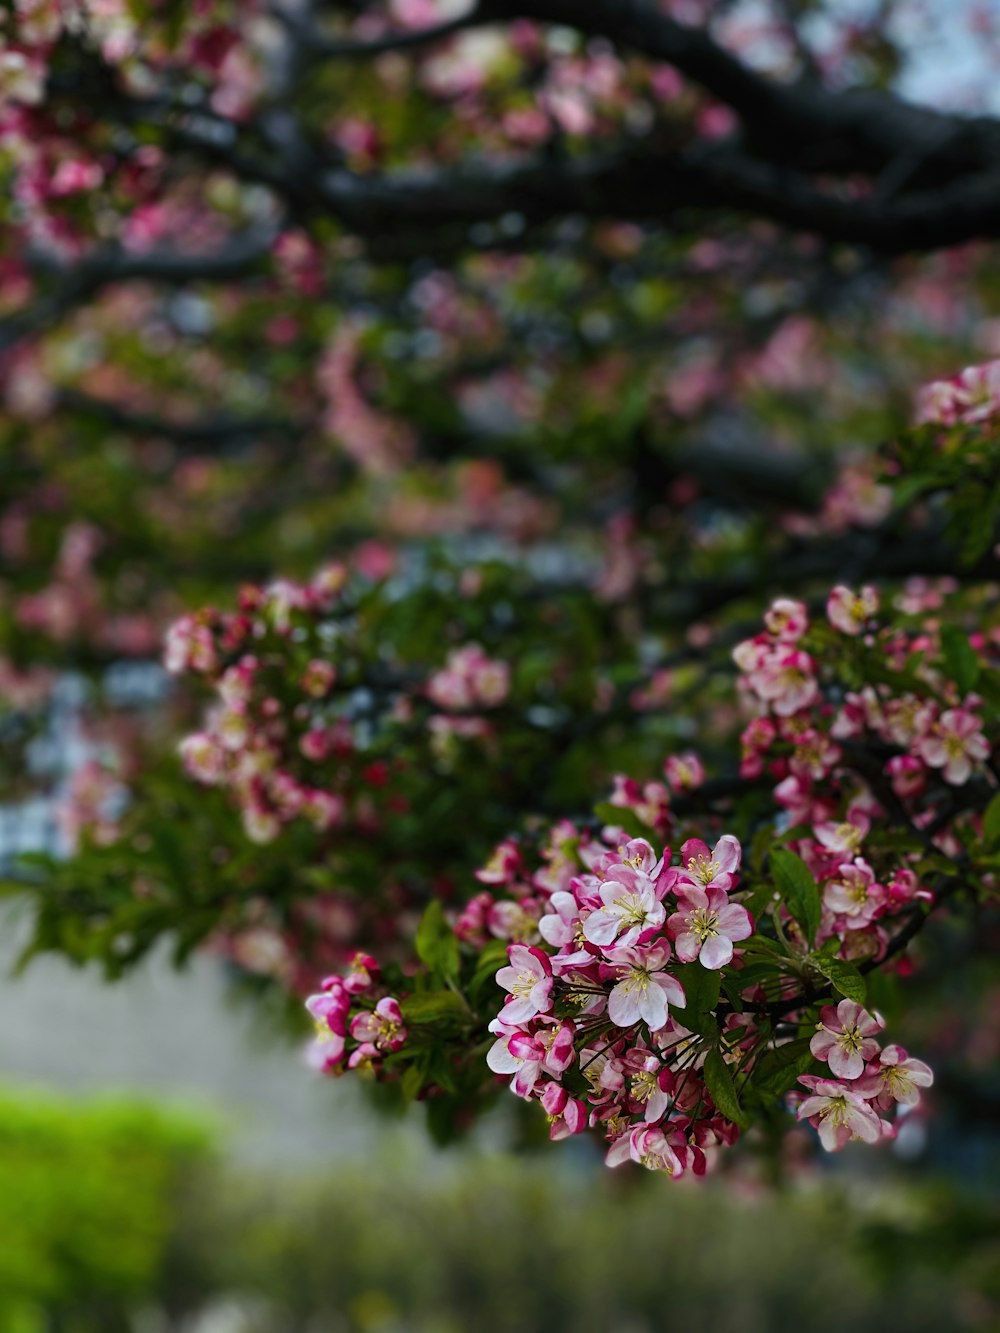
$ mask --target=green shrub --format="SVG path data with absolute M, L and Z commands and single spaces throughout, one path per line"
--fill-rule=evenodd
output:
M 0 1092 L 0 1333 L 35 1333 L 35 1329 L 98 1330 L 104 1333 L 127 1326 L 126 1309 L 151 1298 L 161 1287 L 164 1258 L 187 1176 L 205 1166 L 210 1142 L 206 1130 L 191 1120 L 128 1101 L 71 1102 L 37 1094 Z

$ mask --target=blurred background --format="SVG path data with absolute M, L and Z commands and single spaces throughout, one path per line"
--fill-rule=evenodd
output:
M 652 183 L 721 151 L 739 131 L 772 167 L 785 141 L 683 60 L 666 65 L 552 4 L 484 28 L 446 0 L 350 4 L 12 0 L 0 5 L 0 1305 L 0 1333 L 419 1333 L 661 1330 L 1000 1330 L 1000 982 L 997 920 L 941 928 L 896 1016 L 937 1073 L 936 1087 L 890 1148 L 820 1160 L 807 1130 L 755 1147 L 704 1184 L 605 1170 L 592 1144 L 547 1144 L 502 1099 L 457 1146 L 434 1146 L 421 1108 L 378 1110 L 363 1089 L 306 1072 L 300 996 L 372 926 L 360 909 L 317 921 L 308 957 L 294 896 L 329 892 L 327 831 L 306 830 L 251 848 L 230 802 L 195 787 L 177 759 L 177 739 L 198 725 L 205 699 L 160 666 L 165 628 L 185 610 L 233 605 L 241 584 L 306 576 L 331 558 L 395 583 L 394 599 L 461 584 L 466 565 L 492 560 L 513 591 L 495 632 L 519 635 L 518 579 L 534 581 L 532 634 L 571 596 L 582 642 L 628 646 L 652 683 L 647 729 L 558 743 L 551 814 L 587 807 L 611 773 L 656 762 L 699 732 L 721 753 L 735 721 L 724 646 L 712 659 L 705 622 L 719 605 L 735 627 L 774 581 L 775 542 L 828 534 L 848 576 L 885 509 L 872 451 L 908 421 L 920 383 L 1000 354 L 1000 271 L 995 244 L 974 227 L 948 245 L 782 231 L 780 211 L 694 191 L 696 207 L 663 226 L 641 201 Z M 770 79 L 906 99 L 945 115 L 1000 116 L 1000 6 L 947 0 L 699 0 L 653 5 Z M 896 203 L 959 185 L 982 167 L 975 138 L 952 119 L 916 130 L 912 153 L 843 139 L 813 160 L 789 139 L 788 168 L 828 182 L 838 202 Z M 429 660 L 452 628 L 426 597 L 405 630 Z M 381 915 L 403 933 L 426 886 L 390 884 Z M 596 155 L 622 169 L 579 195 L 564 194 Z M 361 856 L 378 821 L 359 797 L 350 831 Z M 621 686 L 595 648 L 586 696 Z M 532 688 L 555 669 L 545 647 L 523 655 Z M 468 831 L 472 866 L 497 834 L 486 824 Z M 425 840 L 456 822 L 445 803 Z

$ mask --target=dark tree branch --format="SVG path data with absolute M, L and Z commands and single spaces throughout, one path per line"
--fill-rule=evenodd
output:
M 297 221 L 329 216 L 363 239 L 374 262 L 456 254 L 503 243 L 488 228 L 506 216 L 521 219 L 520 247 L 542 244 L 547 226 L 564 218 L 627 219 L 662 228 L 699 226 L 707 216 L 741 214 L 887 256 L 932 250 L 1000 234 L 1000 122 L 943 115 L 876 90 L 830 91 L 811 78 L 785 84 L 747 67 L 703 30 L 674 21 L 649 0 L 479 0 L 468 13 L 419 33 L 397 34 L 362 43 L 320 43 L 327 53 L 370 57 L 389 42 L 411 48 L 476 24 L 524 17 L 604 38 L 671 65 L 738 112 L 744 133 L 730 142 L 679 148 L 649 141 L 582 160 L 520 162 L 378 175 L 351 173 L 308 137 L 290 108 L 278 106 L 249 123 L 123 92 L 97 55 L 81 51 L 78 71 L 59 69 L 50 79 L 50 99 L 89 97 L 100 117 L 127 127 L 152 127 L 161 133 L 167 146 L 271 189 Z M 75 265 L 56 265 L 57 287 L 29 308 L 0 321 L 0 352 L 43 331 L 114 282 L 136 280 L 173 283 L 238 278 L 251 271 L 267 251 L 271 236 L 249 233 L 208 257 L 156 252 L 141 257 L 108 248 Z M 294 42 L 307 46 L 316 36 L 308 21 L 286 17 Z M 843 186 L 829 179 L 837 171 L 851 177 Z
M 292 441 L 300 439 L 308 430 L 308 423 L 277 417 L 244 418 L 221 415 L 186 422 L 176 421 L 151 413 L 134 412 L 119 405 L 72 389 L 62 389 L 57 396 L 56 409 L 96 419 L 112 430 L 132 435 L 167 439 L 183 448 L 240 446 L 265 438 Z
M 228 281 L 246 276 L 256 270 L 269 253 L 278 232 L 276 225 L 251 229 L 232 237 L 217 251 L 201 255 L 169 250 L 132 253 L 115 246 L 104 247 L 76 264 L 67 264 L 48 255 L 29 256 L 29 266 L 52 281 L 55 289 L 25 309 L 0 320 L 0 355 L 18 343 L 50 328 L 72 311 L 97 295 L 106 287 L 119 282 L 146 281 L 175 285 L 199 281 Z
M 607 39 L 674 67 L 738 114 L 758 153 L 769 153 L 778 161 L 798 161 L 820 169 L 879 170 L 898 157 L 915 153 L 950 177 L 994 166 L 1000 148 L 1000 124 L 992 119 L 948 115 L 908 103 L 893 94 L 872 89 L 829 91 L 813 78 L 784 84 L 748 67 L 713 39 L 707 30 L 686 25 L 664 14 L 653 0 L 490 0 L 489 9 L 494 16 L 532 18 Z
M 324 161 L 286 117 L 260 121 L 248 131 L 219 117 L 165 115 L 152 105 L 126 100 L 121 109 L 129 121 L 159 120 L 174 143 L 227 166 L 244 179 L 269 186 L 298 214 L 331 216 L 372 242 L 408 240 L 412 257 L 437 251 L 442 243 L 441 228 L 464 228 L 515 214 L 536 225 L 570 215 L 667 223 L 686 213 L 745 213 L 833 241 L 860 244 L 886 256 L 933 250 L 1000 233 L 1000 153 L 985 168 L 944 185 L 890 198 L 852 197 L 843 190 L 819 188 L 808 175 L 754 156 L 733 142 L 701 145 L 682 151 L 646 148 L 554 164 L 548 161 L 378 175 L 354 173 Z

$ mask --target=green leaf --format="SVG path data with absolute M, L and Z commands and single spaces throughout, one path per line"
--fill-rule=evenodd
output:
M 812 954 L 810 960 L 816 969 L 829 979 L 835 989 L 843 996 L 863 1005 L 866 1000 L 867 990 L 864 978 L 854 965 L 841 959 L 833 958 L 820 954 Z
M 934 473 L 916 473 L 894 481 L 892 488 L 893 496 L 897 510 L 903 510 L 909 507 L 917 497 L 929 490 L 937 488 L 941 484 L 939 479 Z
M 484 947 L 476 961 L 475 970 L 467 986 L 463 986 L 465 993 L 474 997 L 482 991 L 488 982 L 496 989 L 495 973 L 508 962 L 507 944 L 500 940 L 491 940 Z
M 770 939 L 764 936 L 755 934 L 739 944 L 741 949 L 746 954 L 759 954 L 778 959 L 785 959 L 791 956 L 789 949 L 779 941 Z
M 739 970 L 728 975 L 723 982 L 726 993 L 734 996 L 738 999 L 743 991 L 756 983 L 772 981 L 784 975 L 784 971 L 773 963 L 761 961 L 742 966 Z
M 943 625 L 941 631 L 942 647 L 947 671 L 963 695 L 968 693 L 974 686 L 979 676 L 980 662 L 975 650 L 970 645 L 967 634 L 956 625 Z
M 711 1043 L 717 1042 L 720 1034 L 720 1027 L 713 1013 L 690 1009 L 678 1010 L 675 1016 L 680 1025 Z
M 739 1102 L 730 1070 L 719 1050 L 714 1049 L 709 1052 L 704 1065 L 705 1084 L 714 1104 L 721 1113 L 739 1126 L 746 1128 L 749 1122 Z
M 450 991 L 443 990 L 415 994 L 404 999 L 399 1003 L 404 1022 L 415 1024 L 427 1024 L 467 1017 L 466 1010 L 460 997 Z
M 770 1048 L 762 1053 L 755 1064 L 752 1079 L 753 1088 L 758 1092 L 770 1096 L 780 1096 L 795 1084 L 799 1074 L 804 1073 L 814 1061 L 810 1048 L 810 1037 L 790 1041 L 778 1047 Z
M 706 969 L 698 961 L 678 967 L 675 973 L 685 992 L 686 1000 L 686 1009 L 679 1020 L 685 1026 L 690 1026 L 688 1020 L 694 1013 L 709 1014 L 715 1009 L 719 1001 L 721 978 L 719 970 Z
M 424 1071 L 420 1064 L 413 1063 L 408 1067 L 402 1077 L 401 1088 L 404 1097 L 408 1102 L 414 1100 L 422 1088 L 424 1081 Z
M 996 793 L 987 806 L 983 818 L 983 830 L 986 843 L 988 847 L 993 847 L 1000 843 L 1000 793 Z
M 986 702 L 996 709 L 1000 709 L 1000 673 L 981 664 L 980 671 L 976 684 L 976 691 Z
M 24 881 L 12 880 L 2 880 L 0 883 L 0 897 L 24 895 L 26 896 L 30 894 L 32 890 L 32 886 Z
M 813 942 L 821 920 L 821 906 L 819 890 L 814 878 L 801 858 L 787 849 L 773 849 L 770 858 L 770 864 L 776 885 L 788 909 L 802 928 L 809 944 Z
M 431 970 L 445 977 L 457 976 L 459 966 L 459 953 L 458 942 L 453 931 L 445 918 L 441 903 L 435 899 L 426 908 L 416 934 L 415 945 L 418 956 Z

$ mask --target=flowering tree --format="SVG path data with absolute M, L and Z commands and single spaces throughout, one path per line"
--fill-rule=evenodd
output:
M 61 852 L 21 858 L 11 876 L 35 898 L 34 951 L 52 948 L 119 974 L 162 937 L 224 954 L 249 983 L 303 1000 L 317 1027 L 310 1058 L 323 1072 L 364 1071 L 398 1097 L 426 1102 L 435 1133 L 451 1134 L 505 1088 L 543 1106 L 554 1139 L 586 1131 L 606 1139 L 607 1160 L 696 1174 L 743 1134 L 775 1143 L 796 1118 L 815 1124 L 824 1148 L 888 1137 L 934 1076 L 897 1038 L 935 1034 L 914 1016 L 934 993 L 936 921 L 971 959 L 988 937 L 1000 846 L 998 550 L 1000 331 L 986 316 L 1000 200 L 995 164 L 1000 123 L 981 114 L 972 75 L 955 110 L 903 100 L 923 7 L 901 1 L 846 24 L 840 5 L 484 0 L 465 10 L 431 0 L 366 6 L 18 0 L 0 9 L 0 163 L 5 176 L 0 332 L 4 369 L 0 714 L 14 795 L 53 781 L 38 745 L 70 668 L 90 681 L 80 714 L 87 759 L 59 781 Z M 132 708 L 121 669 L 160 653 L 174 684 L 154 710 Z M 973 7 L 948 21 L 988 38 L 994 15 Z

